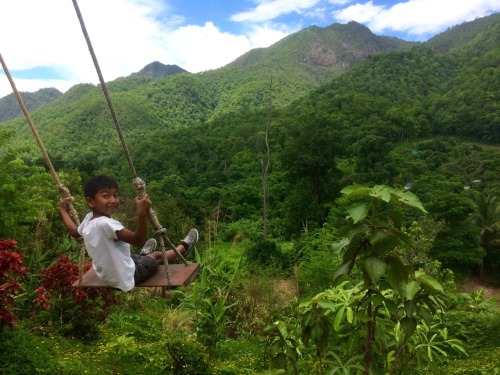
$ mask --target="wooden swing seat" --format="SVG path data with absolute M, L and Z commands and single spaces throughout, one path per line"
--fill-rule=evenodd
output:
M 148 279 L 134 287 L 160 287 L 172 289 L 174 288 L 186 286 L 194 280 L 199 270 L 199 263 L 192 263 L 187 265 L 181 264 L 169 264 L 168 269 L 171 280 L 169 284 L 166 274 L 166 271 L 163 265 L 159 266 L 156 273 Z M 72 284 L 72 287 L 79 288 L 104 288 L 109 287 L 108 285 L 99 280 L 94 270 L 91 267 L 84 275 L 81 285 L 78 280 Z

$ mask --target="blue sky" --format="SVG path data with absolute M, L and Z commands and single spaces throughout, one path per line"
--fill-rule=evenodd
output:
M 325 27 L 335 23 L 346 23 L 353 20 L 365 25 L 377 35 L 395 36 L 405 40 L 424 41 L 452 26 L 500 11 L 500 0 L 246 0 L 77 0 L 105 79 L 109 81 L 138 71 L 150 62 L 159 61 L 165 64 L 176 64 L 191 72 L 199 72 L 222 67 L 253 48 L 267 47 L 288 35 L 313 25 Z M 34 91 L 46 87 L 55 87 L 63 92 L 78 83 L 97 83 L 98 79 L 71 0 L 2 0 L 0 7 L 0 50 L 19 91 Z M 4 74 L 0 70 L 0 98 L 12 92 Z

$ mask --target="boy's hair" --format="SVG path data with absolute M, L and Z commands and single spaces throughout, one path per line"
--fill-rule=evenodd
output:
M 98 191 L 107 188 L 114 188 L 119 189 L 118 183 L 113 179 L 109 177 L 104 175 L 99 175 L 101 176 L 96 176 L 92 178 L 86 182 L 83 189 L 85 197 L 94 198 Z

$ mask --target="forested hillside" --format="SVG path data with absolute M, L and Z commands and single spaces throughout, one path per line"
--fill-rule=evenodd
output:
M 154 79 L 165 78 L 175 74 L 188 72 L 177 65 L 165 65 L 157 61 L 149 64 L 142 69 L 138 72 L 130 74 L 132 77 L 135 76 L 150 78 Z
M 393 38 L 377 37 L 357 23 L 306 29 L 262 50 L 252 51 L 222 69 L 196 74 L 184 72 L 163 78 L 136 75 L 109 82 L 109 89 L 137 174 L 145 180 L 157 217 L 173 242 L 183 237 L 189 228 L 197 227 L 201 235 L 192 259 L 200 265 L 200 272 L 190 285 L 169 292 L 170 299 L 158 298 L 155 288 L 135 288 L 126 294 L 106 289 L 73 288 L 81 269 L 78 245 L 69 239 L 59 216 L 59 193 L 23 118 L 0 123 L 0 368 L 7 373 L 114 373 L 251 375 L 290 374 L 496 374 L 500 368 L 500 314 L 497 302 L 489 298 L 500 282 L 500 18 L 496 15 L 455 27 L 425 43 L 406 43 Z M 135 228 L 137 216 L 130 170 L 100 87 L 80 83 L 51 104 L 32 111 L 32 116 L 61 181 L 71 192 L 80 217 L 89 210 L 80 191 L 87 177 L 105 173 L 119 179 L 121 203 L 115 217 L 127 227 Z M 460 293 L 459 285 L 481 285 L 471 293 Z
M 198 74 L 182 73 L 163 79 L 152 80 L 142 77 L 123 78 L 109 84 L 115 106 L 139 174 L 147 181 L 156 200 L 175 205 L 177 211 L 201 224 L 216 207 L 224 213 L 224 222 L 262 218 L 261 164 L 266 153 L 265 130 L 267 125 L 272 168 L 268 173 L 270 218 L 273 235 L 289 237 L 324 225 L 343 186 L 353 183 L 410 186 L 429 209 L 430 217 L 443 225 L 439 238 L 448 238 L 444 243 L 436 242 L 434 252 L 444 261 L 466 272 L 481 262 L 484 251 L 474 237 L 474 224 L 468 219 L 477 207 L 478 194 L 497 195 L 500 187 L 497 176 L 500 163 L 498 145 L 500 141 L 499 19 L 497 15 L 458 26 L 426 43 L 410 44 L 390 38 L 376 37 L 360 24 L 334 25 L 326 29 L 310 28 L 288 37 L 266 50 L 252 51 L 225 68 Z M 80 85 L 72 88 L 53 104 L 32 114 L 57 170 L 78 172 L 83 179 L 95 173 L 106 172 L 128 182 L 129 172 L 100 88 L 90 85 Z M 7 144 L 9 149 L 31 148 L 35 150 L 23 156 L 28 163 L 42 164 L 23 118 L 2 124 L 2 128 L 16 131 Z M 335 77 L 317 89 L 309 90 L 328 76 Z M 454 46 L 446 50 L 440 40 Z M 450 230 L 463 224 L 463 232 Z M 174 226 L 175 218 L 169 216 L 168 221 Z
M 25 92 L 21 93 L 21 95 L 28 111 L 32 111 L 41 106 L 46 104 L 50 104 L 62 95 L 62 93 L 56 89 L 52 88 L 45 88 L 33 93 Z M 23 115 L 16 98 L 14 94 L 12 93 L 0 99 L 0 122 L 6 121 Z

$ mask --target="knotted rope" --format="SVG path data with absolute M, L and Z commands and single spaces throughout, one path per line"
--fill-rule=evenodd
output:
M 8 79 L 19 104 L 40 149 L 61 197 L 67 202 L 66 209 L 72 221 L 78 226 L 80 225 L 78 215 L 72 204 L 73 198 L 67 188 L 61 183 L 52 163 L 35 126 L 29 114 L 22 98 L 15 84 L 4 60 L 0 53 L 0 61 L 3 69 Z M 78 281 L 80 286 L 83 279 L 83 267 L 85 260 L 85 246 L 82 238 L 77 239 L 80 247 L 79 258 L 79 264 L 80 262 Z
M 144 182 L 138 177 L 135 169 L 120 125 L 104 79 L 88 33 L 80 10 L 76 0 L 72 0 L 79 21 L 90 53 L 105 97 L 112 116 L 115 127 L 122 145 L 123 150 L 127 160 L 129 168 L 133 177 L 133 183 L 136 189 L 136 193 L 137 197 L 142 198 L 146 192 L 146 187 Z M 168 270 L 168 263 L 165 250 L 165 242 L 172 248 L 186 266 L 187 262 L 183 256 L 179 253 L 166 234 L 166 229 L 161 226 L 153 209 L 151 207 L 147 214 L 149 220 L 152 226 L 154 233 L 158 235 L 161 250 L 166 272 L 167 278 L 170 284 L 171 279 Z

